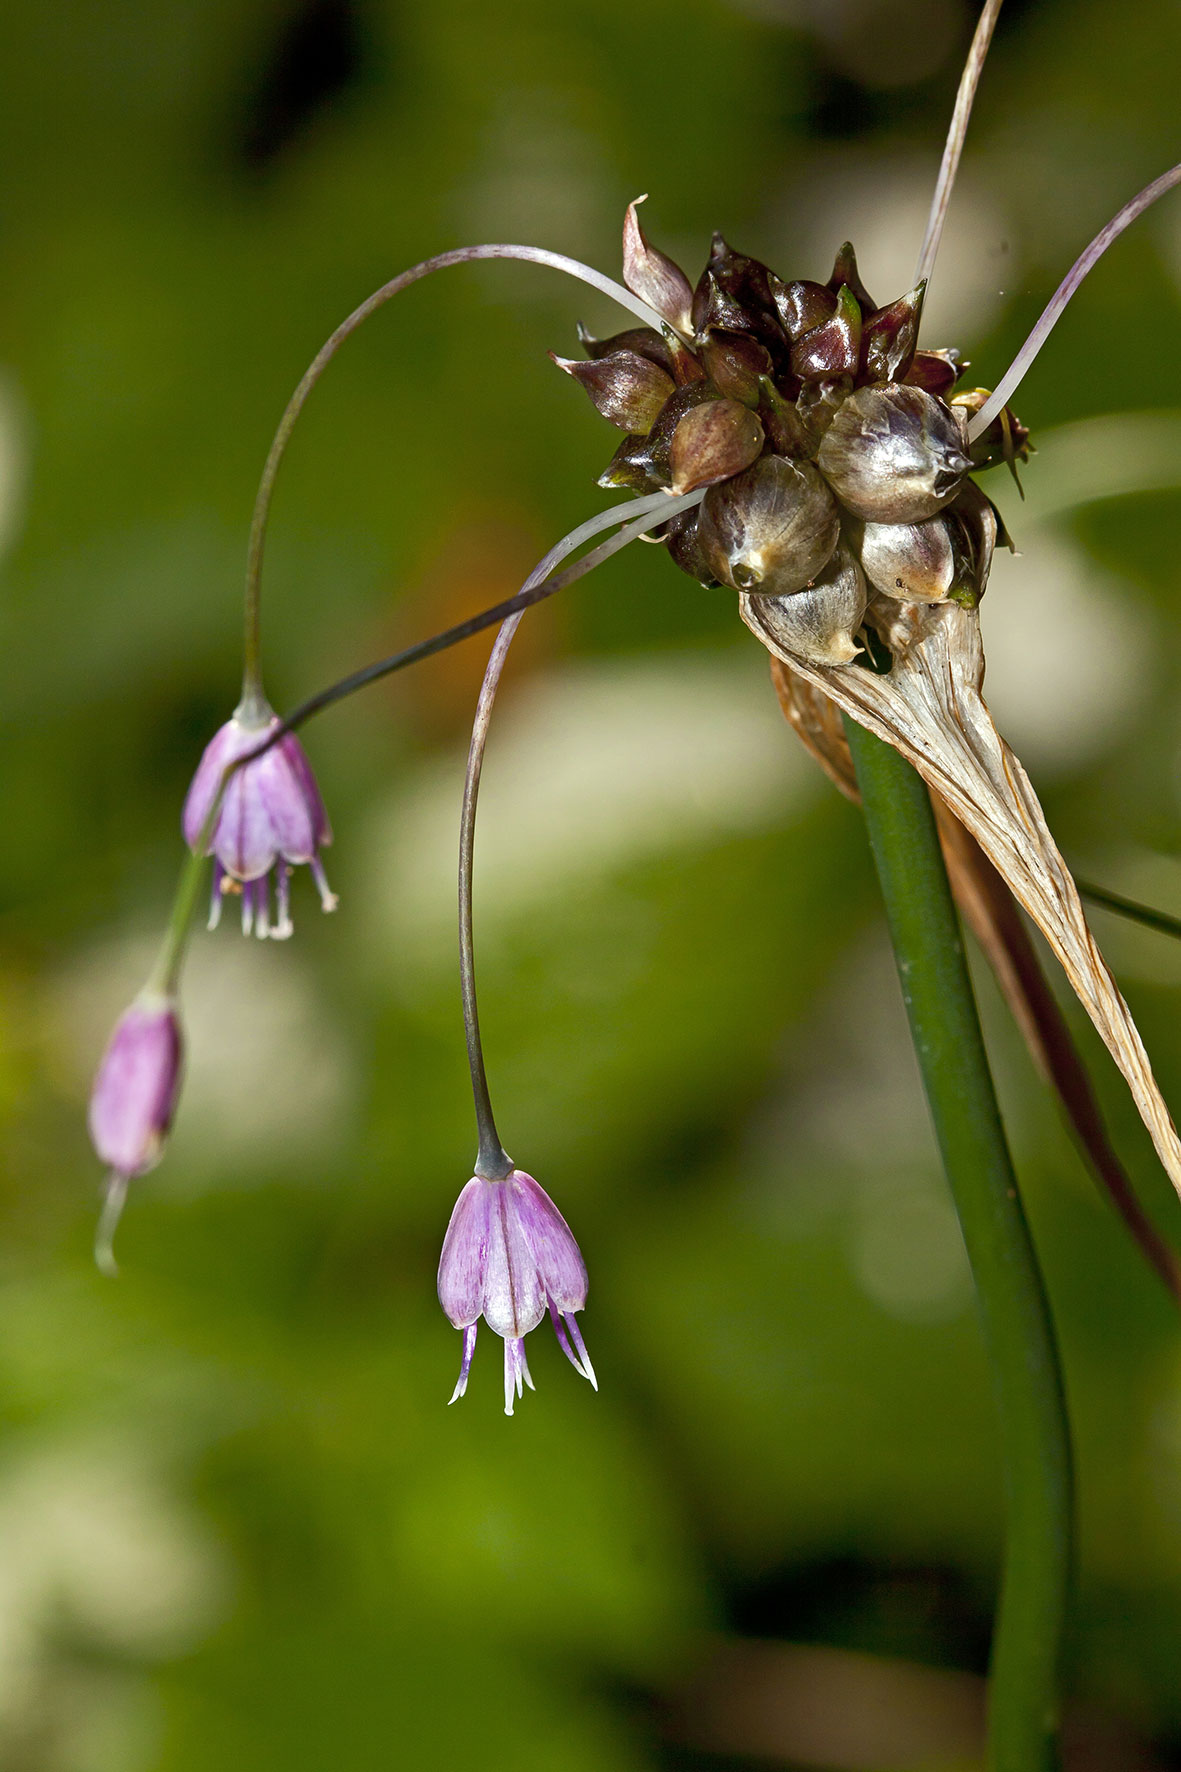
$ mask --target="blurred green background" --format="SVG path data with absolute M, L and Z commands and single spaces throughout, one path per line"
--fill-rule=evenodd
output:
M 616 270 L 624 204 L 647 190 L 646 228 L 696 276 L 715 227 L 789 276 L 823 276 L 847 234 L 880 301 L 907 288 L 972 16 L 960 0 L 458 1 L 416 8 L 386 0 L 12 0 L 0 13 L 0 776 L 6 840 L 0 848 L 0 1762 L 7 1772 L 181 1772 L 478 1767 L 483 1772 L 713 1772 L 756 1764 L 961 1772 L 973 1766 L 1002 1515 L 995 1419 L 958 1233 L 937 1171 L 859 821 L 794 743 L 734 607 L 640 546 L 526 621 L 490 743 L 477 861 L 477 932 L 489 1067 L 503 1135 L 571 1218 L 593 1277 L 584 1327 L 602 1393 L 577 1381 L 543 1327 L 529 1346 L 538 1393 L 503 1419 L 498 1341 L 482 1333 L 466 1401 L 447 1410 L 460 1349 L 433 1296 L 438 1245 L 474 1147 L 455 973 L 452 877 L 465 732 L 488 643 L 482 638 L 329 714 L 306 735 L 338 836 L 327 863 L 342 909 L 326 920 L 301 874 L 292 944 L 243 943 L 232 926 L 195 938 L 185 986 L 190 1072 L 167 1160 L 133 1189 L 112 1284 L 89 1261 L 99 1177 L 84 1132 L 85 1092 L 111 1022 L 142 982 L 180 863 L 179 805 L 200 748 L 237 699 L 240 575 L 253 490 L 278 412 L 324 335 L 373 287 L 420 256 L 474 239 L 526 239 Z M 593 484 L 616 439 L 544 353 L 573 351 L 575 319 L 612 331 L 610 304 L 547 271 L 500 265 L 450 272 L 404 295 L 350 343 L 307 408 L 278 488 L 264 594 L 268 689 L 281 709 L 345 670 L 510 593 L 551 542 L 607 501 Z M 991 482 L 1023 554 L 999 559 L 983 613 L 994 711 L 1035 778 L 1069 860 L 1108 885 L 1180 910 L 1177 493 L 1181 480 L 1181 205 L 1175 195 L 1136 226 L 1085 284 L 1016 401 L 1038 444 L 1023 506 L 1003 473 Z M 1004 1104 L 1063 1339 L 1080 1461 L 1081 1569 L 1069 1671 L 1075 1768 L 1181 1766 L 1181 1354 L 1175 1314 L 1083 1170 L 987 979 L 980 980 Z M 1007 0 L 928 306 L 927 343 L 959 345 L 991 385 L 1079 248 L 1126 197 L 1175 159 L 1180 9 L 1156 0 Z M 1181 1102 L 1180 950 L 1099 912 L 1095 926 L 1137 1015 L 1166 1095 Z M 1120 1147 L 1164 1230 L 1181 1243 L 1181 1217 L 1110 1063 L 1075 1015 Z

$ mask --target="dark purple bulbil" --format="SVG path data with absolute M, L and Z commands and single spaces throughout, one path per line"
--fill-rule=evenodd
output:
M 841 245 L 828 282 L 786 281 L 715 234 L 707 266 L 694 289 L 675 263 L 649 244 L 630 205 L 624 227 L 624 282 L 666 319 L 662 333 L 638 328 L 601 342 L 582 334 L 590 363 L 557 362 L 582 384 L 601 414 L 627 432 L 599 484 L 645 492 L 711 487 L 703 507 L 674 519 L 661 536 L 677 566 L 706 585 L 728 584 L 751 596 L 811 595 L 809 620 L 798 623 L 801 655 L 828 663 L 848 652 L 847 611 L 825 587 L 841 579 L 828 569 L 840 546 L 859 562 L 864 524 L 873 524 L 877 552 L 904 552 L 919 525 L 973 490 L 967 473 L 994 460 L 1025 460 L 1028 434 L 1007 408 L 980 441 L 969 449 L 965 426 L 986 397 L 980 390 L 955 397 L 953 390 L 965 367 L 957 351 L 917 349 L 925 284 L 879 307 L 862 284 L 852 245 Z M 974 602 L 982 595 L 992 548 L 959 548 L 955 572 L 945 575 L 958 600 Z M 926 586 L 934 583 L 928 562 L 915 559 L 913 572 L 893 575 Z M 825 633 L 825 598 L 832 601 L 832 633 Z M 899 534 L 886 546 L 881 527 L 894 525 Z M 772 512 L 764 494 L 772 483 L 777 490 Z

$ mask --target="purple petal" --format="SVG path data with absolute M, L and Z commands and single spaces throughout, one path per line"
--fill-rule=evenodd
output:
M 505 1185 L 514 1189 L 520 1224 L 547 1297 L 562 1313 L 583 1308 L 587 1297 L 588 1277 L 577 1243 L 564 1218 L 548 1194 L 534 1178 L 523 1171 L 515 1170 Z
M 126 1011 L 114 1030 L 95 1079 L 89 1107 L 89 1130 L 97 1155 L 119 1175 L 132 1176 L 143 1172 L 155 1161 L 174 1114 L 179 1089 L 183 1040 L 172 1000 L 146 994 Z
M 225 767 L 239 755 L 244 747 L 239 743 L 243 730 L 236 720 L 231 719 L 219 729 L 205 749 L 187 794 L 182 816 L 182 827 L 185 840 L 191 849 L 196 849 Z
M 475 1347 L 478 1327 L 477 1323 L 472 1323 L 463 1331 L 463 1348 L 460 1375 L 448 1404 L 452 1404 L 466 1393 L 469 1371 Z
M 229 874 L 244 882 L 262 877 L 280 856 L 290 863 L 313 862 L 321 845 L 331 841 L 331 831 L 310 764 L 295 735 L 287 734 L 270 750 L 238 771 L 227 785 L 209 847 Z M 187 843 L 196 849 L 226 766 L 254 749 L 278 723 L 275 715 L 262 725 L 243 723 L 235 716 L 221 728 L 206 748 L 186 798 L 182 824 Z
M 270 841 L 274 851 L 292 863 L 307 863 L 316 854 L 321 830 L 326 827 L 322 806 L 306 759 L 293 736 L 289 735 L 254 763 L 245 765 L 242 774 L 253 777 L 262 810 L 267 820 Z M 286 749 L 289 742 L 294 748 L 294 755 Z
M 483 1308 L 487 1256 L 490 1237 L 489 1220 L 491 1185 L 475 1176 L 463 1189 L 455 1205 L 444 1239 L 438 1273 L 438 1296 L 443 1309 L 455 1328 L 465 1328 L 475 1323 Z
M 490 1328 L 506 1338 L 520 1338 L 537 1326 L 545 1312 L 545 1293 L 537 1263 L 520 1221 L 520 1192 L 514 1185 L 518 1172 L 513 1172 L 506 1181 L 483 1183 L 490 1195 L 488 1250 L 484 1274 L 483 1314 Z
M 333 833 L 325 811 L 314 773 L 301 743 L 294 734 L 287 734 L 275 749 L 285 758 L 294 785 L 303 800 L 312 827 L 313 847 L 317 849 L 332 843 Z

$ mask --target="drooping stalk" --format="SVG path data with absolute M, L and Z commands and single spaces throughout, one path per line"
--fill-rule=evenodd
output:
M 496 1128 L 484 1062 L 475 983 L 473 927 L 473 870 L 475 823 L 479 786 L 492 710 L 512 639 L 523 618 L 523 611 L 510 616 L 500 628 L 485 670 L 472 731 L 462 804 L 459 858 L 459 922 L 460 974 L 465 1032 L 477 1122 L 478 1146 L 475 1173 L 489 1181 L 503 1180 L 514 1167 L 504 1150 Z
M 486 260 L 517 260 L 556 269 L 605 293 L 644 323 L 659 331 L 667 322 L 633 292 L 604 274 L 562 254 L 535 247 L 504 243 L 475 244 L 441 253 L 408 268 L 375 291 L 338 326 L 319 350 L 293 393 L 280 420 L 263 469 L 255 501 L 249 537 L 244 600 L 244 667 L 242 707 L 249 714 L 262 705 L 260 604 L 263 555 L 270 506 L 278 471 L 292 432 L 309 395 L 342 344 L 380 307 L 412 284 L 440 270 L 457 265 Z
M 963 1231 L 999 1405 L 1007 1499 L 1004 1568 L 991 1660 L 988 1766 L 991 1772 L 1050 1772 L 1056 1767 L 1060 1664 L 1070 1581 L 1073 1522 L 1071 1452 L 1063 1382 L 1050 1312 L 999 1113 L 965 956 L 927 790 L 913 768 L 889 746 L 846 717 L 845 721 L 912 1033 L 936 1136 Z
M 974 34 L 960 82 L 924 238 L 921 246 L 914 278 L 915 285 L 929 280 L 935 264 L 952 191 L 957 174 L 972 108 L 1002 0 L 986 0 Z
M 308 698 L 274 726 L 254 749 L 239 756 L 225 769 L 199 837 L 182 866 L 165 935 L 150 981 L 154 987 L 173 994 L 177 990 L 195 908 L 200 899 L 206 854 L 227 787 L 234 775 L 326 708 L 389 675 L 453 645 L 572 584 L 645 533 L 702 501 L 704 490 L 673 496 L 658 494 L 625 501 L 580 524 L 550 550 L 514 596 L 444 631 L 358 670 Z M 559 573 L 556 568 L 570 553 L 600 532 L 619 524 L 619 531 Z

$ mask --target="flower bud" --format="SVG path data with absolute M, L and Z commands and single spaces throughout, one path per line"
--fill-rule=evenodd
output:
M 145 990 L 125 1012 L 114 1029 L 96 1075 L 89 1104 L 89 1128 L 94 1150 L 115 1177 L 124 1181 L 147 1171 L 158 1159 L 172 1121 L 179 1092 L 182 1058 L 182 1037 L 175 999 L 163 993 Z
M 666 402 L 647 437 L 629 435 L 619 447 L 597 484 L 605 488 L 621 487 L 639 492 L 671 487 L 671 453 L 673 440 L 682 418 L 696 406 L 716 400 L 716 392 L 707 378 L 678 387 Z
M 898 381 L 904 379 L 914 360 L 926 282 L 925 278 L 917 287 L 865 321 L 862 333 L 861 361 L 862 373 L 872 381 Z
M 816 577 L 832 554 L 839 537 L 839 514 L 834 497 L 813 465 L 779 456 L 763 456 L 743 473 L 708 492 L 701 507 L 699 544 L 712 572 L 721 581 L 740 590 L 763 590 L 768 595 L 799 591 Z
M 865 615 L 867 600 L 865 581 L 858 563 L 848 548 L 841 544 L 823 573 L 812 586 L 789 595 L 748 595 L 742 598 L 743 607 L 778 645 L 810 662 L 838 666 L 852 662 L 859 650 L 854 636 Z
M 833 314 L 819 326 L 806 333 L 793 344 L 790 358 L 792 373 L 805 380 L 821 380 L 855 373 L 860 356 L 862 323 L 860 310 L 852 291 L 843 284 L 837 294 L 837 307 Z
M 796 403 L 800 384 L 792 383 L 796 393 L 785 392 L 768 377 L 761 378 L 759 414 L 768 443 L 773 454 L 801 458 L 809 457 L 814 453 L 815 441 Z
M 681 418 L 673 435 L 670 454 L 673 493 L 682 494 L 732 478 L 756 460 L 762 450 L 764 439 L 762 427 L 756 414 L 734 399 L 716 399 L 697 405 Z
M 600 415 L 619 428 L 634 434 L 647 434 L 665 402 L 674 390 L 674 382 L 670 374 L 639 354 L 628 350 L 620 350 L 585 362 L 565 359 L 551 352 L 552 360 L 582 386 Z
M 933 515 L 955 496 L 971 463 L 958 421 L 941 402 L 920 389 L 897 383 L 860 388 L 848 397 L 835 413 L 818 450 L 818 465 L 841 501 L 855 514 L 870 522 L 915 523 Z
M 690 310 L 693 292 L 687 277 L 671 259 L 649 244 L 638 221 L 637 204 L 647 199 L 642 197 L 628 205 L 623 230 L 623 280 L 627 287 L 644 300 L 676 330 L 683 333 L 690 329 Z

